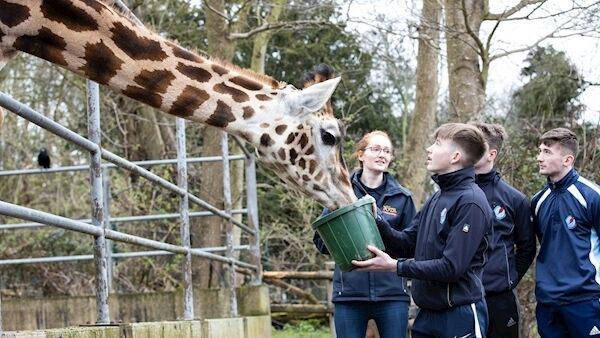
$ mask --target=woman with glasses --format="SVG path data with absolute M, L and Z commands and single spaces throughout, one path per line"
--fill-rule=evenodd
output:
M 408 312 L 410 297 L 404 280 L 392 272 L 343 272 L 336 266 L 333 279 L 333 290 L 334 316 L 337 338 L 365 338 L 368 320 L 373 319 L 376 323 L 380 336 L 384 338 L 405 338 L 407 334 Z M 387 222 L 398 231 L 408 226 L 416 212 L 411 193 L 386 171 L 393 158 L 393 147 L 389 137 L 384 131 L 373 131 L 363 136 L 356 146 L 355 154 L 361 166 L 352 173 L 351 180 L 355 195 L 360 198 L 367 194 L 375 198 L 377 206 L 382 212 Z M 328 254 L 328 251 L 319 235 L 315 233 L 313 241 L 321 253 Z M 330 212 L 326 208 L 322 214 Z

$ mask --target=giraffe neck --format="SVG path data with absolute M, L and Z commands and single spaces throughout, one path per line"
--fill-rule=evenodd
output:
M 241 135 L 248 139 L 252 132 L 246 121 L 255 118 L 257 112 L 264 111 L 278 93 L 280 83 L 272 79 L 249 76 L 247 71 L 220 64 L 188 51 L 166 40 L 142 26 L 137 25 L 99 1 L 57 0 L 50 1 L 34 0 L 12 3 L 0 0 L 0 12 L 14 13 L 11 18 L 0 16 L 0 24 L 5 25 L 0 32 L 0 49 L 15 49 L 40 57 L 167 113 L 220 128 L 230 133 Z

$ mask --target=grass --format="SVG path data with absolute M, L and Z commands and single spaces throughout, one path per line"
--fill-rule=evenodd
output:
M 330 338 L 331 336 L 330 330 L 328 326 L 323 326 L 321 322 L 309 320 L 306 320 L 295 323 L 297 324 L 287 324 L 280 330 L 272 329 L 272 338 Z

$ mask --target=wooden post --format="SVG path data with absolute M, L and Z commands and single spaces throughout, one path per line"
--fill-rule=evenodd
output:
M 328 314 L 330 326 L 331 336 L 333 338 L 337 338 L 335 327 L 334 317 L 335 313 L 335 308 L 333 305 L 332 301 L 333 285 L 333 280 L 329 278 L 326 282 L 327 284 L 327 303 L 328 307 L 332 308 L 333 312 L 329 314 Z M 335 263 L 331 261 L 327 262 L 326 263 L 326 269 L 327 271 L 331 271 L 335 270 Z

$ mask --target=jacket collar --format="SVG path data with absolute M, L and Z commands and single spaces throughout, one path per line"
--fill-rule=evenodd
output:
M 474 182 L 475 177 L 474 166 L 469 166 L 462 169 L 449 173 L 441 175 L 436 174 L 431 177 L 439 186 L 441 190 L 450 190 L 456 187 L 469 182 L 469 181 Z
M 548 186 L 553 190 L 567 189 L 569 186 L 577 181 L 579 177 L 579 175 L 575 169 L 573 167 L 563 178 L 556 182 L 551 182 L 549 178 L 547 178 Z
M 476 174 L 475 177 L 476 183 L 479 185 L 486 185 L 492 183 L 496 183 L 501 178 L 501 174 L 497 171 L 496 167 L 494 166 L 490 172 L 481 174 Z
M 385 191 L 386 196 L 397 194 L 402 192 L 402 190 L 397 182 L 392 175 L 391 176 L 388 172 L 384 172 Z M 358 169 L 351 174 L 351 182 L 354 188 L 358 188 L 362 195 L 366 194 L 365 193 L 362 183 L 360 182 L 360 178 L 364 169 L 360 168 L 362 169 Z

